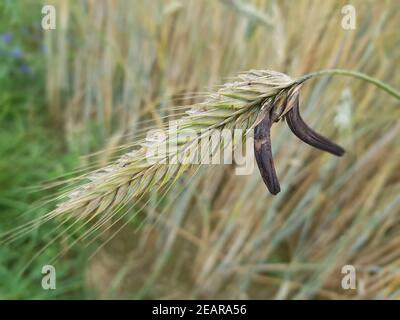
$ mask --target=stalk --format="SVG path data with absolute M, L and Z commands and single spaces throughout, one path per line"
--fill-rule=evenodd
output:
M 300 83 L 308 80 L 312 78 L 321 76 L 330 75 L 338 75 L 347 76 L 363 80 L 371 84 L 372 84 L 388 93 L 394 97 L 398 100 L 400 100 L 400 92 L 388 84 L 383 82 L 380 80 L 360 72 L 340 69 L 327 69 L 307 74 L 303 76 L 299 79 Z

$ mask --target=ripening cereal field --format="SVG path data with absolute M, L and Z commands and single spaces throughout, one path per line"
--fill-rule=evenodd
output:
M 21 0 L 0 2 L 0 299 L 399 299 L 400 295 L 400 77 L 398 70 L 400 62 L 400 8 L 396 0 L 388 1 L 347 1 L 231 0 L 80 1 L 54 0 L 45 3 Z M 48 272 L 57 274 L 52 280 Z

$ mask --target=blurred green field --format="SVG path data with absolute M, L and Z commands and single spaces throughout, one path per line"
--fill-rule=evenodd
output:
M 67 229 L 57 219 L 7 245 L 0 244 L 0 299 L 176 298 L 237 299 L 400 299 L 400 117 L 399 101 L 363 81 L 340 77 L 325 77 L 307 82 L 301 96 L 303 114 L 311 126 L 344 146 L 349 152 L 341 159 L 319 152 L 298 141 L 283 124 L 273 126 L 274 156 L 283 191 L 275 198 L 268 193 L 257 172 L 249 176 L 234 176 L 234 166 L 208 166 L 181 179 L 167 195 L 151 193 L 141 216 L 132 218 L 135 210 L 92 242 L 76 241 L 85 229 Z M 57 9 L 57 29 L 45 31 L 41 28 L 41 1 L 5 1 L 0 3 L 0 234 L 49 212 L 54 204 L 45 202 L 62 190 L 56 186 L 44 187 L 44 183 L 70 177 L 70 173 L 103 166 L 126 150 L 117 147 L 134 141 L 153 128 L 182 115 L 172 107 L 200 102 L 206 93 L 241 71 L 252 69 L 270 69 L 296 76 L 327 68 L 358 70 L 400 89 L 400 7 L 398 1 L 351 1 L 357 10 L 356 30 L 343 30 L 341 9 L 348 1 L 201 0 L 111 1 L 47 1 Z M 61 257 L 53 263 L 57 271 L 57 289 L 45 291 L 41 286 L 41 268 L 61 253 Z M 348 263 L 357 268 L 357 290 L 343 290 L 341 268 Z M 145 216 L 159 222 L 142 224 Z

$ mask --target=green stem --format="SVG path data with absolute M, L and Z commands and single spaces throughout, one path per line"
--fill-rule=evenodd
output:
M 329 75 L 338 75 L 349 76 L 355 78 L 361 79 L 370 83 L 385 91 L 396 98 L 396 99 L 400 100 L 400 92 L 394 88 L 387 84 L 377 79 L 362 73 L 356 71 L 352 71 L 340 69 L 327 69 L 307 74 L 300 78 L 300 83 L 305 81 L 311 78 L 320 76 Z

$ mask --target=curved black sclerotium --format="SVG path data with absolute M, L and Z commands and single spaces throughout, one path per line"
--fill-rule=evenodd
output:
M 319 149 L 330 153 L 337 156 L 341 156 L 346 152 L 343 148 L 313 130 L 305 123 L 300 114 L 299 107 L 299 99 L 298 94 L 295 99 L 294 106 L 287 113 L 285 117 L 288 125 L 291 130 L 299 139 L 308 144 L 314 147 Z
M 271 117 L 270 112 L 266 112 L 265 116 L 259 124 L 255 127 L 254 134 L 254 151 L 257 164 L 264 182 L 270 192 L 274 195 L 278 194 L 280 191 L 280 185 L 276 173 L 273 161 L 272 155 L 270 134 L 271 122 Z

